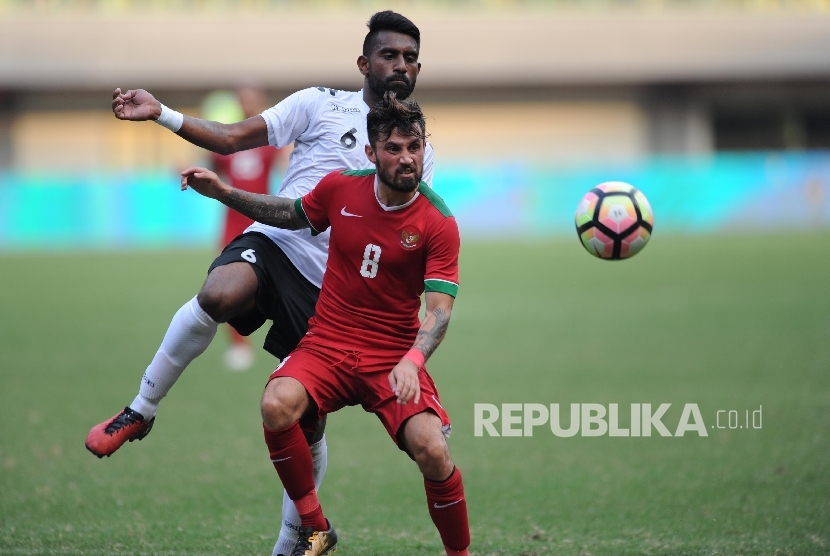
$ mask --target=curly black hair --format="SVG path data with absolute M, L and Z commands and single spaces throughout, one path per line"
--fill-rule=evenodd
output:
M 394 91 L 387 91 L 384 96 L 370 111 L 367 116 L 367 131 L 370 144 L 374 148 L 379 140 L 387 140 L 395 129 L 402 135 L 420 137 L 426 140 L 425 118 L 417 102 L 413 100 L 398 101 Z

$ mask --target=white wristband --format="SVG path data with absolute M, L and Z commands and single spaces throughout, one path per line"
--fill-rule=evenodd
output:
M 178 132 L 183 123 L 183 114 L 167 107 L 163 104 L 161 104 L 161 113 L 156 122 L 160 125 L 174 132 Z

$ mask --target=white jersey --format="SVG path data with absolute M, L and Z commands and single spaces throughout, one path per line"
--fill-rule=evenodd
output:
M 277 196 L 291 198 L 299 198 L 310 192 L 326 174 L 341 169 L 365 169 L 374 167 L 365 154 L 364 146 L 369 143 L 365 121 L 370 108 L 363 100 L 363 91 L 351 92 L 318 87 L 303 90 L 295 93 L 261 114 L 267 125 L 269 144 L 274 147 L 282 148 L 293 142 L 294 146 L 285 176 Z M 329 231 L 312 237 L 310 229 L 290 231 L 255 222 L 246 231 L 263 233 L 278 245 L 304 277 L 317 287 L 321 287 L 329 248 Z M 426 145 L 422 180 L 431 186 L 434 154 L 431 145 Z

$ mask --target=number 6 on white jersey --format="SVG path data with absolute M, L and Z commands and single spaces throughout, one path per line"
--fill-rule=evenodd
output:
M 381 253 L 381 248 L 378 246 L 373 244 L 369 244 L 365 247 L 360 273 L 364 278 L 374 278 L 377 274 L 379 260 Z

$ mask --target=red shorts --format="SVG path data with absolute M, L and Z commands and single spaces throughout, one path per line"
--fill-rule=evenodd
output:
M 304 341 L 286 357 L 271 375 L 269 381 L 278 377 L 291 377 L 301 382 L 318 407 L 318 419 L 346 406 L 361 405 L 365 411 L 376 414 L 383 424 L 389 435 L 401 450 L 407 451 L 398 440 L 399 429 L 409 417 L 428 410 L 433 412 L 441 419 L 444 435 L 448 436 L 451 429 L 448 415 L 441 405 L 435 384 L 424 366 L 419 369 L 420 400 L 417 405 L 412 401 L 404 405 L 399 404 L 389 384 L 388 376 L 392 369 L 399 363 L 405 352 L 355 351 Z

